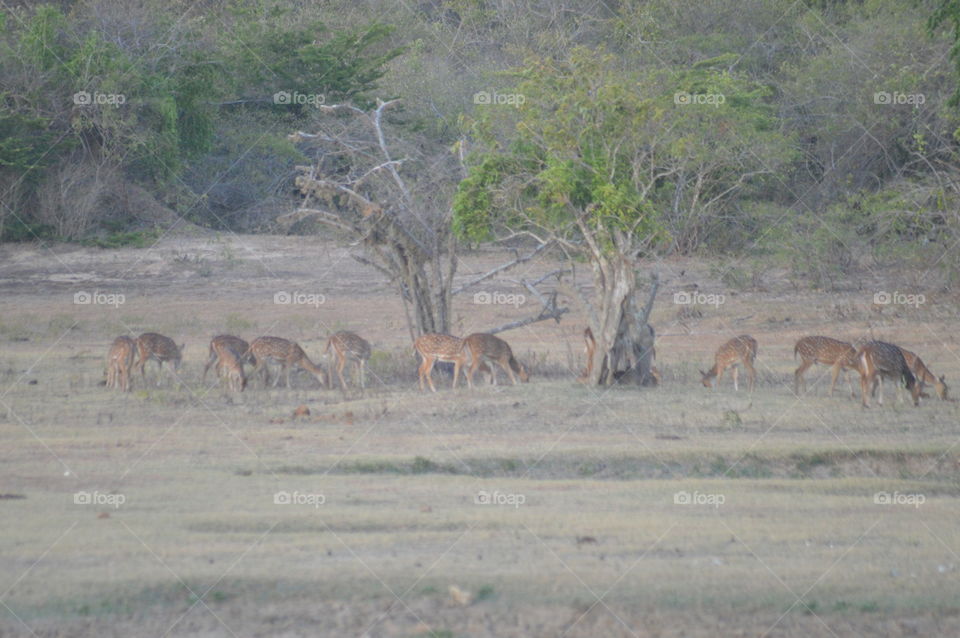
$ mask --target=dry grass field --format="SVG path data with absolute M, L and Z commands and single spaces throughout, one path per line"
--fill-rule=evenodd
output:
M 724 268 L 688 259 L 654 264 L 664 283 L 653 314 L 660 388 L 589 388 L 575 382 L 581 367 L 583 318 L 573 309 L 560 323 L 543 322 L 502 334 L 533 373 L 529 384 L 450 389 L 450 378 L 435 371 L 436 395 L 417 391 L 416 365 L 399 298 L 380 278 L 332 242 L 286 237 L 227 238 L 184 234 L 149 250 L 19 246 L 0 249 L 0 636 L 671 636 L 960 636 L 960 403 L 926 398 L 918 409 L 887 385 L 884 405 L 863 409 L 844 383 L 828 398 L 829 370 L 821 365 L 808 372 L 808 395 L 793 394 L 793 344 L 802 334 L 883 338 L 914 350 L 950 384 L 960 380 L 959 296 L 923 287 L 923 273 L 866 273 L 841 284 L 842 292 L 815 292 L 771 269 L 737 287 L 721 277 Z M 295 374 L 293 388 L 265 389 L 258 378 L 240 395 L 200 379 L 210 337 L 218 333 L 295 339 L 318 364 L 330 332 L 355 330 L 373 345 L 366 395 L 319 388 L 310 374 Z M 128 395 L 103 388 L 104 358 L 114 336 L 156 331 L 186 345 L 180 377 L 158 380 L 154 362 Z M 516 281 L 549 272 L 556 264 L 546 260 L 522 266 L 455 299 L 456 334 L 469 334 L 531 313 L 533 305 L 474 304 L 473 292 L 522 293 Z M 718 344 L 741 333 L 759 341 L 757 389 L 735 393 L 728 375 L 716 393 L 699 384 Z M 674 294 L 695 283 L 703 293 L 724 294 L 723 304 L 699 306 L 699 317 L 674 303 Z M 497 263 L 502 254 L 465 254 L 457 274 L 465 280 Z M 925 294 L 922 305 L 874 304 L 877 291 Z M 277 293 L 298 294 L 315 305 L 274 303 Z M 92 303 L 74 303 L 77 292 L 89 293 Z M 292 417 L 302 404 L 311 414 Z

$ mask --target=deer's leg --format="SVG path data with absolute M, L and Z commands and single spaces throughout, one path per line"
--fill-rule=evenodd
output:
M 795 394 L 799 394 L 799 389 L 801 385 L 805 394 L 806 390 L 806 384 L 804 375 L 806 371 L 814 362 L 803 357 L 801 364 L 795 372 L 795 377 L 794 390 Z

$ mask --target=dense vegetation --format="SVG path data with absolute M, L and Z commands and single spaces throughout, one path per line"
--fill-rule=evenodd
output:
M 457 233 L 468 242 L 544 230 L 574 241 L 578 231 L 561 213 L 568 202 L 587 208 L 611 228 L 634 228 L 643 252 L 771 255 L 785 261 L 820 286 L 851 265 L 912 261 L 953 276 L 958 260 L 941 257 L 960 237 L 958 213 L 956 72 L 950 62 L 960 4 L 951 0 L 805 0 L 708 0 L 694 3 L 652 0 L 597 3 L 578 0 L 429 0 L 416 4 L 368 0 L 350 3 L 237 0 L 191 2 L 83 0 L 9 9 L 0 14 L 0 232 L 5 240 L 41 238 L 79 239 L 152 226 L 166 209 L 199 225 L 243 231 L 269 230 L 277 216 L 295 208 L 294 165 L 305 162 L 304 150 L 287 138 L 292 131 L 321 129 L 316 104 L 350 101 L 365 109 L 377 98 L 401 98 L 403 107 L 390 116 L 399 134 L 459 153 L 465 178 L 452 202 Z

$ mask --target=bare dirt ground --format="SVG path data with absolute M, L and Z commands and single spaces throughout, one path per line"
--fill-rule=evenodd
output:
M 960 403 L 927 399 L 917 409 L 887 385 L 885 406 L 863 410 L 844 384 L 828 398 L 829 373 L 822 365 L 808 372 L 809 394 L 793 394 L 793 342 L 803 334 L 883 338 L 917 351 L 936 374 L 960 379 L 957 293 L 925 288 L 923 273 L 865 272 L 842 281 L 842 292 L 816 292 L 772 268 L 735 287 L 724 274 L 738 267 L 682 259 L 654 264 L 664 282 L 653 316 L 663 387 L 597 389 L 578 385 L 584 321 L 579 312 L 503 334 L 534 373 L 528 385 L 449 389 L 450 378 L 435 372 L 438 394 L 420 394 L 402 304 L 387 283 L 335 243 L 294 237 L 223 237 L 199 233 L 166 238 L 151 250 L 102 250 L 70 246 L 0 245 L 0 636 L 954 636 L 960 634 L 960 456 Z M 257 379 L 242 396 L 200 379 L 210 336 L 224 331 L 249 339 L 265 333 L 294 339 L 319 363 L 327 334 L 352 329 L 372 341 L 374 351 L 366 396 L 318 388 L 310 375 L 295 376 L 293 389 L 265 389 Z M 159 331 L 186 345 L 180 378 L 164 377 L 158 388 L 155 363 L 127 396 L 102 387 L 104 355 L 114 336 Z M 455 298 L 455 333 L 467 335 L 528 315 L 536 303 L 486 303 L 474 293 L 523 295 L 520 279 L 535 279 L 559 266 L 549 259 L 522 266 Z M 758 388 L 734 393 L 729 377 L 715 393 L 698 383 L 720 342 L 745 332 L 759 340 Z M 457 277 L 465 282 L 503 260 L 503 252 L 464 254 Z M 722 303 L 691 307 L 675 303 L 675 292 L 723 295 Z M 875 303 L 878 291 L 892 294 L 893 304 Z M 923 304 L 898 303 L 910 295 L 924 294 Z M 310 408 L 309 417 L 291 417 L 299 404 Z

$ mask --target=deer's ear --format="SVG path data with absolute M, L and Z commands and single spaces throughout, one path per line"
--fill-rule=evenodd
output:
M 706 376 L 706 373 L 703 371 L 698 369 L 698 370 L 702 376 Z
M 185 343 L 181 343 L 183 344 L 180 344 L 179 349 L 181 352 L 181 353 L 184 351 L 185 347 Z

